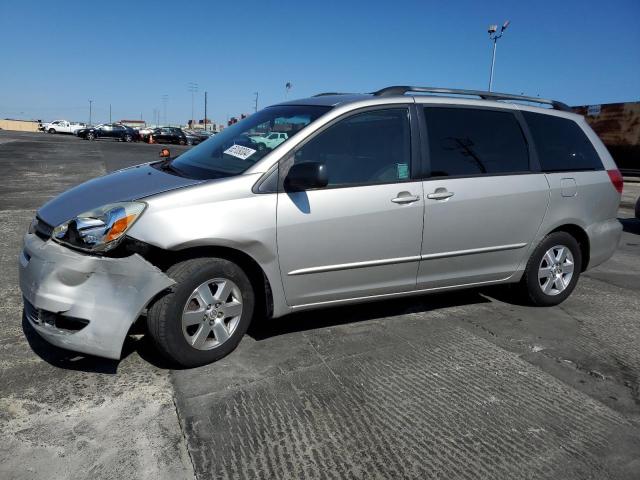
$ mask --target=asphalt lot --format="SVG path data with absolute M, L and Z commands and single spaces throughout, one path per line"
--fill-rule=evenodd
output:
M 572 296 L 561 306 L 545 309 L 517 305 L 505 288 L 481 289 L 298 314 L 254 326 L 235 352 L 216 364 L 189 370 L 169 370 L 141 335 L 128 339 L 123 360 L 116 362 L 67 352 L 45 344 L 22 320 L 20 294 L 17 283 L 17 260 L 23 234 L 38 207 L 50 197 L 81 181 L 125 166 L 157 159 L 158 145 L 88 142 L 69 136 L 0 132 L 0 272 L 0 326 L 0 479 L 91 478 L 200 478 L 560 478 L 569 479 L 640 478 L 640 223 L 626 207 L 618 212 L 626 230 L 614 258 L 583 276 Z M 640 183 L 626 183 L 624 207 L 640 194 Z

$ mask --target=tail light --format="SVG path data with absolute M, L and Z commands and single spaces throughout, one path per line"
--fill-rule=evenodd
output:
M 615 189 L 621 194 L 623 190 L 623 184 L 624 184 L 622 175 L 618 169 L 613 169 L 611 170 L 607 170 L 607 172 L 612 183 Z

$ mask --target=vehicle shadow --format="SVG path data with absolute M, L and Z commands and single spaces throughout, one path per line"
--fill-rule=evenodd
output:
M 474 289 L 381 301 L 338 307 L 327 308 L 291 314 L 281 318 L 253 322 L 246 334 L 258 341 L 285 334 L 403 315 L 427 312 L 445 308 L 491 302 L 484 294 L 486 293 L 495 299 L 503 287 L 493 287 L 489 289 Z M 140 319 L 131 329 L 123 347 L 121 360 L 112 360 L 62 349 L 50 344 L 40 337 L 23 314 L 22 323 L 23 332 L 32 351 L 46 362 L 55 367 L 70 370 L 112 375 L 117 374 L 121 362 L 134 353 L 138 354 L 142 360 L 157 368 L 165 370 L 182 368 L 165 359 L 154 347 L 148 335 L 144 335 L 144 318 Z
M 277 319 L 254 322 L 250 327 L 247 334 L 258 341 L 285 334 L 335 326 L 416 313 L 422 313 L 445 308 L 491 302 L 482 294 L 490 290 L 468 289 L 453 292 L 433 294 L 356 304 L 347 306 L 329 307 L 311 311 L 295 313 Z
M 640 219 L 632 218 L 618 218 L 623 227 L 623 231 L 629 233 L 640 235 Z
M 113 360 L 71 351 L 52 345 L 41 338 L 29 322 L 23 312 L 22 321 L 22 327 L 24 335 L 32 351 L 47 363 L 55 367 L 70 370 L 112 375 L 118 373 L 118 368 L 122 361 L 135 352 L 145 361 L 157 368 L 170 369 L 174 367 L 155 350 L 148 336 L 139 334 L 144 333 L 143 324 L 137 322 L 132 328 L 124 343 L 120 360 Z

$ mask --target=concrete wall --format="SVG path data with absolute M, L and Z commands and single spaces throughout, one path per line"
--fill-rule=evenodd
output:
M 8 120 L 0 120 L 0 129 L 6 130 L 36 132 L 38 131 L 38 122 L 32 121 Z

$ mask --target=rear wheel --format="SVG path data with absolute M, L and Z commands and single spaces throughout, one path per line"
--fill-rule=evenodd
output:
M 178 141 L 179 145 L 184 145 L 186 144 L 186 140 L 185 139 L 181 139 Z
M 561 303 L 570 295 L 577 283 L 581 271 L 582 257 L 578 243 L 574 237 L 568 233 L 559 231 L 549 234 L 538 246 L 534 251 L 529 260 L 522 281 L 522 287 L 531 303 L 540 306 L 553 306 Z
M 149 308 L 147 317 L 149 332 L 159 351 L 171 360 L 185 367 L 193 367 L 213 362 L 225 356 L 235 349 L 250 324 L 254 309 L 255 297 L 250 280 L 241 268 L 228 260 L 217 258 L 197 258 L 184 261 L 173 266 L 167 271 L 167 275 L 175 280 L 176 284 L 171 291 L 158 300 Z

